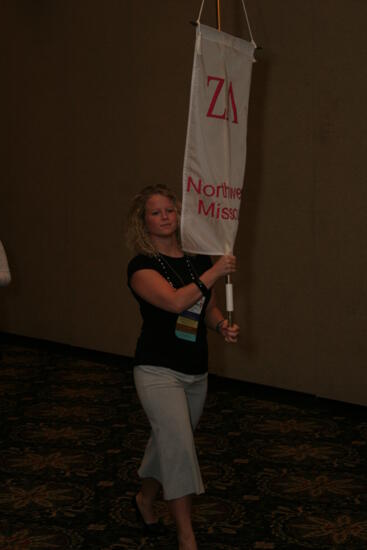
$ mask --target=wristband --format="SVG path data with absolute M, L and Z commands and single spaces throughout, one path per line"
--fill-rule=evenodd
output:
M 218 323 L 217 323 L 215 328 L 216 332 L 220 333 L 220 328 L 223 323 L 224 323 L 225 319 L 220 320 Z
M 206 286 L 200 279 L 201 278 L 196 278 L 193 282 L 195 283 L 201 292 L 205 297 L 209 295 L 209 290 Z

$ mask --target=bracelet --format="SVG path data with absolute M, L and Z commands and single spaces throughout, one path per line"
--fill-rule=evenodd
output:
M 209 295 L 209 290 L 206 286 L 200 279 L 201 278 L 196 278 L 193 282 L 195 283 L 201 292 L 205 297 Z
M 220 333 L 220 328 L 224 322 L 226 320 L 224 319 L 221 320 L 217 323 L 215 328 L 216 332 Z

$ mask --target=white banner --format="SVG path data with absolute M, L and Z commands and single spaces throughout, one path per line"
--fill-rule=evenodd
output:
M 181 224 L 182 249 L 188 252 L 215 255 L 229 254 L 233 251 L 237 231 L 246 157 L 247 114 L 252 66 L 254 58 L 254 44 L 198 23 L 196 30 L 196 37 L 190 101 L 190 105 L 183 171 L 183 194 Z

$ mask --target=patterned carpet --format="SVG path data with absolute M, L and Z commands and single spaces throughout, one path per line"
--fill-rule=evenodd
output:
M 157 506 L 167 526 L 167 533 L 153 542 L 142 535 L 130 501 L 138 487 L 137 470 L 148 434 L 148 426 L 134 391 L 131 368 L 127 359 L 19 338 L 11 337 L 3 342 L 0 376 L 1 449 L 0 454 L 0 550 L 65 550 L 176 549 L 175 531 L 162 502 Z M 367 549 L 367 416 L 365 408 L 337 403 L 283 391 L 273 390 L 210 376 L 209 397 L 196 439 L 207 493 L 194 499 L 194 521 L 200 550 L 271 549 Z

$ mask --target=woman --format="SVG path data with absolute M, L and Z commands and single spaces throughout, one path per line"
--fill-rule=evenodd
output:
M 207 387 L 207 350 L 206 327 L 215 330 L 222 335 L 227 342 L 236 342 L 239 331 L 238 325 L 230 327 L 216 304 L 213 286 L 218 279 L 236 270 L 236 259 L 233 255 L 224 256 L 213 265 L 207 256 L 189 256 L 184 254 L 180 246 L 179 235 L 179 206 L 174 194 L 166 186 L 159 185 L 146 188 L 134 198 L 129 218 L 129 240 L 139 254 L 130 261 L 128 268 L 128 284 L 139 304 L 143 320 L 142 330 L 137 345 L 134 363 L 134 379 L 139 398 L 150 422 L 152 430 L 138 474 L 142 480 L 141 489 L 133 500 L 138 517 L 143 521 L 146 531 L 151 534 L 159 532 L 160 528 L 153 504 L 161 489 L 177 528 L 179 546 L 180 550 L 193 550 L 197 548 L 191 521 L 191 495 L 204 492 L 194 444 L 193 433 L 203 409 Z

